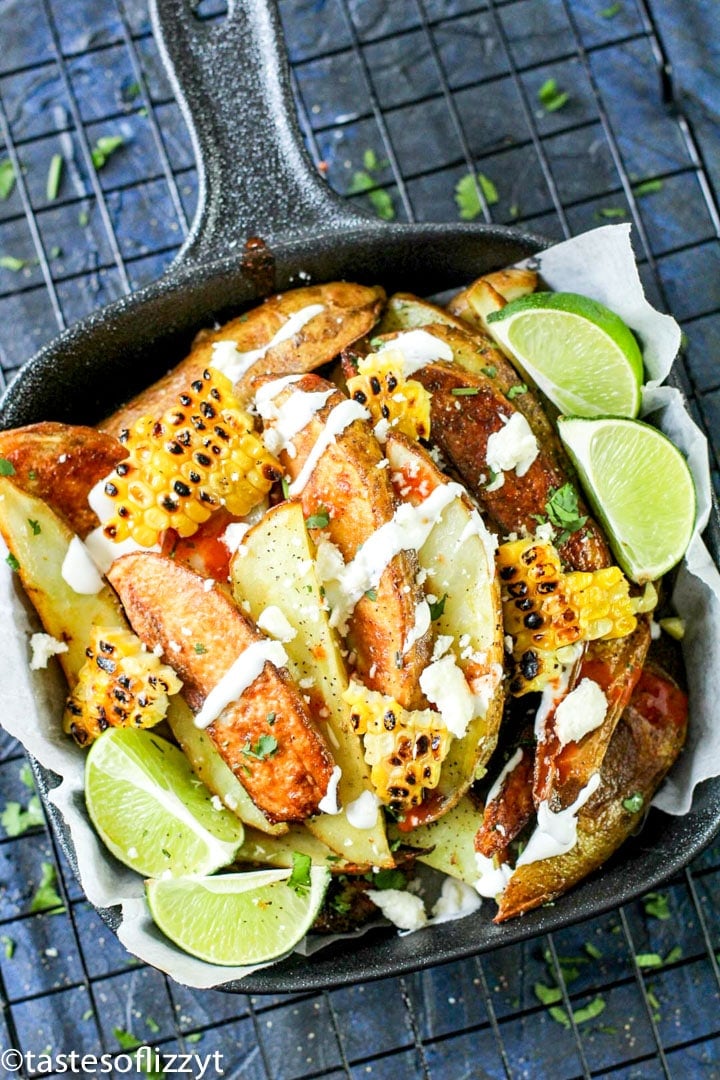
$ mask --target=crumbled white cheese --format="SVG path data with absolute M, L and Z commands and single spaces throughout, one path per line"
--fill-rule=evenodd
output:
M 481 905 L 480 897 L 475 889 L 464 882 L 446 875 L 442 888 L 441 893 L 432 910 L 432 923 L 437 924 L 466 917 L 479 909 Z
M 46 668 L 49 658 L 55 655 L 68 652 L 68 645 L 45 633 L 34 633 L 30 639 L 30 646 L 32 651 L 32 655 L 29 666 L 31 670 L 37 670 Z
M 553 542 L 555 535 L 555 530 L 553 526 L 550 522 L 545 522 L 538 525 L 535 531 L 535 535 L 538 540 L 549 542 Z
M 336 815 L 340 813 L 340 808 L 338 798 L 338 785 L 342 775 L 342 771 L 339 766 L 334 766 L 325 795 L 323 796 L 318 805 L 320 812 L 332 815 Z
M 381 418 L 374 427 L 374 433 L 376 440 L 382 444 L 386 443 L 391 426 L 390 421 L 385 418 Z
M 351 826 L 358 829 L 367 830 L 375 827 L 377 820 L 377 811 L 380 801 L 374 792 L 366 790 L 346 807 L 346 818 Z
M 431 662 L 434 662 L 441 659 L 448 651 L 452 645 L 454 638 L 450 635 L 438 635 L 434 645 Z
M 280 608 L 274 605 L 269 605 L 262 612 L 257 620 L 257 626 L 270 636 L 284 643 L 291 641 L 297 636 L 297 631 L 290 623 Z
M 212 795 L 211 800 L 211 804 L 214 810 L 220 812 L 224 809 L 224 805 L 221 799 L 216 795 Z
M 414 625 L 409 631 L 403 644 L 403 655 L 410 651 L 414 644 L 423 637 L 430 628 L 432 620 L 431 613 L 428 601 L 424 599 L 418 604 L 415 610 L 415 614 Z
M 430 664 L 422 673 L 419 680 L 421 689 L 431 703 L 437 707 L 448 730 L 458 738 L 462 738 L 475 713 L 475 698 L 462 672 L 456 663 L 454 655 L 448 655 Z
M 219 538 L 231 554 L 237 552 L 245 535 L 249 529 L 249 525 L 243 522 L 234 522 L 229 524 Z
M 537 457 L 539 452 L 537 440 L 523 413 L 516 412 L 508 419 L 501 415 L 503 426 L 500 430 L 492 433 L 487 442 L 486 461 L 489 468 L 498 473 L 515 469 L 518 477 L 523 477 Z
M 428 920 L 422 899 L 404 890 L 390 889 L 383 890 L 369 890 L 366 894 L 369 898 L 382 912 L 385 917 L 401 930 L 408 931 L 418 930 L 427 924 Z
M 603 722 L 607 713 L 608 705 L 606 696 L 597 683 L 585 677 L 560 703 L 555 712 L 555 732 L 562 747 L 571 742 L 578 742 L 589 732 L 600 726 Z

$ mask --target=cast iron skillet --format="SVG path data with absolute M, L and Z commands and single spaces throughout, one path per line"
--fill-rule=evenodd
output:
M 276 7 L 271 0 L 231 0 L 229 17 L 220 24 L 201 23 L 192 13 L 189 0 L 151 0 L 154 31 L 192 135 L 200 178 L 199 208 L 191 233 L 178 258 L 158 282 L 90 316 L 43 349 L 22 370 L 1 400 L 3 428 L 47 420 L 93 424 L 183 356 L 195 331 L 255 303 L 259 297 L 303 283 L 343 278 L 428 295 L 466 283 L 482 273 L 531 255 L 547 245 L 543 239 L 506 228 L 477 225 L 382 225 L 351 210 L 321 182 L 304 150 L 297 125 Z M 699 853 L 720 827 L 720 779 L 699 788 L 690 814 L 672 819 L 653 810 L 644 829 L 601 871 L 555 904 L 501 926 L 493 926 L 490 902 L 476 915 L 401 938 L 392 932 L 379 931 L 339 943 L 308 958 L 295 955 L 226 989 L 245 993 L 284 992 L 337 986 L 424 968 L 548 932 L 612 908 L 657 885 Z M 54 806 L 43 800 L 71 864 L 76 869 L 72 840 Z M 37 767 L 42 796 L 56 784 L 55 774 Z M 717 563 L 720 531 L 714 520 L 707 536 Z M 100 912 L 113 928 L 118 924 L 117 908 Z

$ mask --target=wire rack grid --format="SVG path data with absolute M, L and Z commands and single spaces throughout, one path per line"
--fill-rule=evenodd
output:
M 681 318 L 688 339 L 682 377 L 694 413 L 711 435 L 713 477 L 717 488 L 720 369 L 712 358 L 720 339 L 719 149 L 714 122 L 713 5 L 595 0 L 284 0 L 280 1 L 301 125 L 316 165 L 339 192 L 400 220 L 456 220 L 460 211 L 562 238 L 608 220 L 632 220 L 644 284 L 651 300 Z M 261 997 L 190 991 L 130 959 L 83 899 L 51 832 L 39 825 L 21 837 L 0 838 L 0 1044 L 28 1051 L 118 1051 L 126 1033 L 163 1051 L 220 1051 L 226 1076 L 253 1078 L 419 1077 L 446 1080 L 464 1077 L 720 1077 L 720 846 L 717 842 L 659 893 L 549 937 L 409 976 L 323 993 Z M 158 276 L 181 244 L 196 201 L 196 177 L 187 133 L 161 67 L 143 0 L 0 0 L 0 170 L 9 161 L 15 182 L 0 200 L 0 356 L 3 380 L 58 330 L 100 305 Z M 30 795 L 18 745 L 3 736 L 0 781 L 5 800 L 27 805 Z M 54 873 L 64 911 L 31 912 L 31 899 L 42 876 Z M 196 7 L 201 18 L 221 19 L 224 5 L 204 0 Z M 51 162 L 62 157 L 58 189 L 47 181 Z M 109 136 L 118 144 L 101 165 L 97 153 Z

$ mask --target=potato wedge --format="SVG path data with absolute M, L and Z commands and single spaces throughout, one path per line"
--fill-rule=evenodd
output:
M 273 821 L 303 820 L 314 813 L 326 793 L 333 768 L 332 757 L 312 723 L 302 697 L 285 669 L 266 662 L 261 673 L 237 700 L 230 703 L 206 729 L 214 745 L 259 808 Z M 120 597 L 132 628 L 150 649 L 159 646 L 166 663 L 171 664 L 183 681 L 185 698 L 197 710 L 246 648 L 263 637 L 220 589 L 205 590 L 203 578 L 159 554 L 144 552 L 125 555 L 114 563 L 107 576 Z M 262 736 L 275 743 L 270 750 L 257 752 Z
M 93 625 L 126 628 L 127 624 L 115 594 L 107 585 L 97 594 L 77 594 L 62 576 L 62 566 L 70 544 L 75 534 L 45 502 L 15 486 L 11 480 L 0 476 L 0 533 L 19 566 L 17 572 L 27 594 L 34 606 L 47 633 L 68 645 L 68 652 L 57 655 L 71 690 L 77 681 L 78 674 L 86 659 L 85 652 Z
M 231 573 L 236 602 L 249 605 L 249 612 L 255 622 L 268 607 L 278 607 L 296 635 L 285 643 L 290 673 L 310 699 L 310 708 L 317 724 L 331 747 L 335 762 L 342 771 L 338 791 L 341 806 L 346 807 L 372 788 L 360 741 L 350 723 L 348 706 L 342 698 L 348 682 L 336 635 L 329 625 L 327 614 L 323 607 L 319 583 L 313 567 L 314 555 L 299 502 L 290 500 L 273 507 L 245 537 L 241 549 L 232 560 Z M 385 835 L 383 814 L 378 809 L 374 826 L 369 829 L 357 829 L 350 824 L 344 811 L 337 815 L 321 814 L 305 822 L 307 830 L 331 850 L 351 863 L 387 867 L 395 865 Z
M 160 380 L 136 396 L 98 426 L 104 431 L 117 435 L 142 415 L 158 416 L 174 404 L 179 393 L 213 361 L 213 344 L 232 341 L 239 352 L 246 353 L 265 348 L 293 315 L 313 305 L 323 305 L 323 310 L 310 319 L 290 338 L 271 347 L 248 371 L 236 389 L 242 394 L 250 389 L 250 378 L 267 373 L 281 374 L 293 371 L 311 371 L 331 360 L 352 342 L 370 331 L 378 318 L 385 296 L 384 290 L 377 286 L 370 287 L 344 282 L 333 282 L 291 290 L 270 298 L 261 305 L 227 323 L 219 329 L 201 331 L 196 338 L 190 354 Z
M 487 761 L 495 748 L 503 710 L 503 651 L 504 645 L 499 584 L 494 572 L 492 540 L 468 499 L 457 498 L 447 506 L 418 554 L 419 564 L 426 574 L 426 590 L 437 598 L 442 608 L 435 622 L 438 637 L 450 637 L 459 665 L 475 693 L 487 697 L 486 711 L 472 720 L 463 739 L 453 739 L 442 767 L 438 787 L 419 808 L 409 811 L 405 819 L 412 822 L 433 820 L 457 803 L 474 779 L 482 775 Z M 403 436 L 392 433 L 385 444 L 393 481 L 408 501 L 417 504 L 437 487 L 449 483 L 425 452 Z
M 566 854 L 528 863 L 515 869 L 500 899 L 496 922 L 503 922 L 554 899 L 604 863 L 638 825 L 657 788 L 682 748 L 687 728 L 687 697 L 663 672 L 648 668 L 642 675 L 628 707 L 614 733 L 600 773 L 600 784 L 578 815 L 577 844 Z
M 519 835 L 535 813 L 535 805 L 533 799 L 533 776 L 534 756 L 532 748 L 532 730 L 529 729 L 507 764 L 507 772 L 498 774 L 502 779 L 499 789 L 495 795 L 495 784 L 488 794 L 494 796 L 486 802 L 481 823 L 475 837 L 475 849 L 487 858 L 500 857 L 503 862 L 509 844 Z M 526 740 L 529 745 L 522 745 Z
M 338 548 L 346 564 L 354 558 L 359 548 L 383 525 L 391 521 L 397 505 L 379 445 L 367 421 L 357 419 L 344 429 L 324 450 L 300 496 L 304 518 L 328 515 L 326 527 L 311 530 L 315 544 L 327 539 Z M 348 620 L 348 644 L 356 656 L 355 671 L 369 688 L 392 696 L 405 708 L 423 707 L 424 702 L 419 687 L 419 677 L 430 657 L 433 635 L 428 631 L 408 649 L 403 648 L 415 625 L 416 611 L 425 596 L 416 582 L 418 563 L 414 552 L 402 551 L 390 560 L 374 590 L 359 600 Z M 314 375 L 305 375 L 301 381 L 280 391 L 273 403 L 281 409 L 292 395 L 333 391 L 328 401 L 294 438 L 295 457 L 283 450 L 279 458 L 292 480 L 297 478 L 325 427 L 327 419 L 334 408 L 347 399 L 333 385 Z
M 88 494 L 96 483 L 108 475 L 127 454 L 117 439 L 93 428 L 50 422 L 46 422 L 0 432 L 0 457 L 10 461 L 14 468 L 13 482 L 24 491 L 44 501 L 65 520 L 73 531 L 83 538 L 98 525 L 98 520 L 88 504 Z
M 509 268 L 481 276 L 451 299 L 446 306 L 451 314 L 474 328 L 487 333 L 489 329 L 486 319 L 487 314 L 512 301 L 534 292 L 538 282 L 537 272 L 528 269 Z
M 482 813 L 468 795 L 464 795 L 449 811 L 436 820 L 418 826 L 408 832 L 399 830 L 395 825 L 388 828 L 391 840 L 401 840 L 405 844 L 418 848 L 433 849 L 418 855 L 418 861 L 473 886 L 478 879 L 478 870 L 475 856 L 474 839 Z
M 235 861 L 241 863 L 251 863 L 256 865 L 293 868 L 293 853 L 307 854 L 315 865 L 326 866 L 333 874 L 348 873 L 363 873 L 370 869 L 370 864 L 363 866 L 354 865 L 341 858 L 303 825 L 295 824 L 290 826 L 283 835 L 270 836 L 252 829 L 246 829 L 243 844 L 235 854 Z
M 459 330 L 467 330 L 467 326 L 459 319 L 440 306 L 409 293 L 395 293 L 389 297 L 379 323 L 374 331 L 374 335 L 380 336 L 420 328 L 435 324 L 443 324 Z

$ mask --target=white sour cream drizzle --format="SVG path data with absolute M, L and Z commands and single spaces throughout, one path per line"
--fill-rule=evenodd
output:
M 194 718 L 195 727 L 205 728 L 215 721 L 229 704 L 238 700 L 244 692 L 261 674 L 267 661 L 279 668 L 284 667 L 288 661 L 287 655 L 281 643 L 264 639 L 251 643 L 237 658 L 225 674 L 208 695 L 201 709 Z
M 62 564 L 61 576 L 74 592 L 83 595 L 93 595 L 99 593 L 103 587 L 103 580 L 87 548 L 79 537 L 74 536 L 71 540 Z
M 496 868 L 492 858 L 488 858 L 480 852 L 475 852 L 476 863 L 480 876 L 475 884 L 475 888 L 479 895 L 488 898 L 494 898 L 503 892 L 512 874 L 512 870 L 508 864 L 499 864 Z
M 378 808 L 380 801 L 374 792 L 366 790 L 346 807 L 346 817 L 349 824 L 356 829 L 367 830 L 374 828 L 377 822 Z
M 415 614 L 414 625 L 409 631 L 403 644 L 403 655 L 410 651 L 414 644 L 423 637 L 430 627 L 432 620 L 430 608 L 427 600 L 422 600 L 415 609 Z
M 558 704 L 555 715 L 555 733 L 562 748 L 570 742 L 579 742 L 585 735 L 599 727 L 605 719 L 608 709 L 607 697 L 597 683 L 588 678 L 583 678 L 577 686 Z
M 340 808 L 338 800 L 338 785 L 342 775 L 342 771 L 339 766 L 334 766 L 325 795 L 318 804 L 318 811 L 334 816 L 340 813 Z
M 486 797 L 485 804 L 487 806 L 497 798 L 501 791 L 505 780 L 508 775 L 512 773 L 521 760 L 523 755 L 522 748 L 518 747 L 515 752 L 507 762 L 491 787 Z
M 328 416 L 324 427 L 306 460 L 299 474 L 291 484 L 288 490 L 291 496 L 299 495 L 305 487 L 324 452 L 348 426 L 356 420 L 361 419 L 366 420 L 370 418 L 370 412 L 354 400 L 344 400 L 332 409 Z
M 308 392 L 297 390 L 278 408 L 271 399 L 263 400 L 256 396 L 256 404 L 259 414 L 264 421 L 272 421 L 274 425 L 263 430 L 263 440 L 268 450 L 276 455 L 285 450 L 290 458 L 295 458 L 298 454 L 293 442 L 294 437 L 308 425 L 316 414 L 324 407 L 328 400 L 336 391 L 333 387 L 326 391 Z
M 257 361 L 263 358 L 270 349 L 293 337 L 314 317 L 324 311 L 324 304 L 313 304 L 291 314 L 285 322 L 267 344 L 257 349 L 240 352 L 233 341 L 221 341 L 213 343 L 211 366 L 225 374 L 233 383 L 238 381 Z
M 557 813 L 551 812 L 548 802 L 544 800 L 539 803 L 537 814 L 537 825 L 521 855 L 516 862 L 516 868 L 538 861 L 566 854 L 575 847 L 577 840 L 577 816 L 580 810 L 590 798 L 600 784 L 600 774 L 595 772 L 572 805 Z
M 558 676 L 543 689 L 541 699 L 536 714 L 534 724 L 534 735 L 540 743 L 545 740 L 546 733 L 545 729 L 547 721 L 561 700 L 565 697 L 574 668 L 574 663 L 563 665 Z
M 425 330 L 415 329 L 401 334 L 379 346 L 378 353 L 398 350 L 402 354 L 404 362 L 403 369 L 403 375 L 407 378 L 425 366 L 437 360 L 453 361 L 453 352 L 448 344 Z

